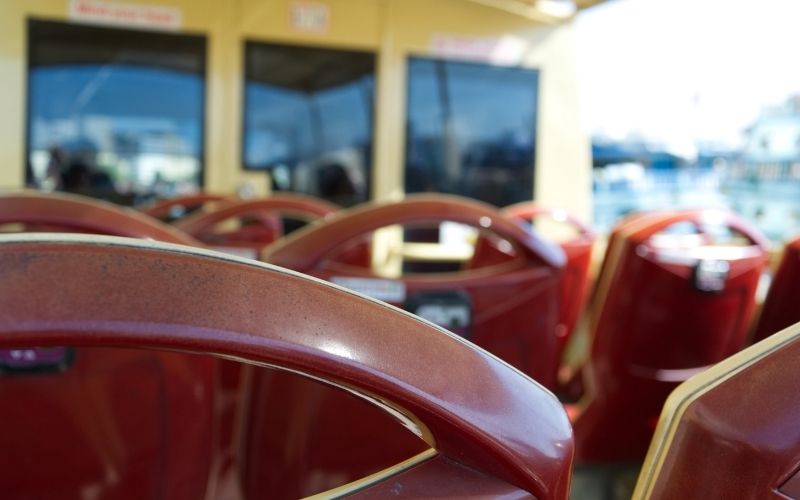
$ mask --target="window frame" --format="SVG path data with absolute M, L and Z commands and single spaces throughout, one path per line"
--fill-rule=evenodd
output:
M 374 69 L 372 74 L 373 80 L 373 86 L 371 100 L 371 107 L 369 111 L 370 139 L 369 163 L 366 172 L 366 202 L 371 201 L 374 192 L 373 185 L 375 177 L 376 153 L 375 142 L 376 142 L 378 95 L 378 78 L 379 52 L 368 48 L 342 45 L 331 45 L 307 43 L 299 41 L 289 41 L 247 36 L 241 39 L 241 83 L 240 106 L 241 113 L 239 122 L 240 126 L 239 143 L 238 147 L 240 170 L 247 172 L 262 172 L 271 175 L 271 168 L 249 166 L 246 159 L 247 138 L 247 110 L 249 105 L 247 92 L 248 76 L 248 48 L 254 46 L 267 46 L 294 49 L 319 50 L 333 52 L 340 51 L 368 55 L 373 58 Z M 299 191 L 287 190 L 280 192 L 307 194 Z
M 411 100 L 411 60 L 421 60 L 433 63 L 448 63 L 467 66 L 522 70 L 536 75 L 536 87 L 533 95 L 534 101 L 533 128 L 530 132 L 532 141 L 533 149 L 530 166 L 531 170 L 530 198 L 521 201 L 530 201 L 536 199 L 537 174 L 540 121 L 542 77 L 542 68 L 520 64 L 507 65 L 472 59 L 449 57 L 434 54 L 418 52 L 410 52 L 405 54 L 405 74 L 406 78 L 405 87 L 405 107 L 402 125 L 404 131 L 404 138 L 402 152 L 401 172 L 402 176 L 402 189 L 405 194 L 421 194 L 425 191 L 408 191 L 405 179 L 408 163 L 409 141 L 409 115 Z M 471 199 L 476 199 L 460 193 L 444 193 L 467 197 Z M 503 206 L 514 204 L 513 200 Z
M 32 107 L 31 76 L 33 47 L 32 26 L 36 24 L 58 25 L 98 31 L 134 32 L 137 36 L 148 36 L 152 35 L 164 38 L 192 38 L 203 47 L 198 51 L 200 67 L 198 74 L 201 78 L 199 134 L 199 152 L 197 156 L 199 168 L 197 189 L 202 193 L 206 184 L 207 171 L 206 167 L 207 159 L 207 136 L 209 80 L 209 37 L 205 32 L 186 31 L 170 32 L 172 31 L 139 29 L 125 26 L 119 27 L 77 22 L 68 19 L 52 18 L 36 16 L 28 16 L 26 20 L 25 37 L 25 72 L 24 135 L 23 168 L 24 182 L 27 186 L 30 180 L 28 173 L 32 141 L 31 113 Z

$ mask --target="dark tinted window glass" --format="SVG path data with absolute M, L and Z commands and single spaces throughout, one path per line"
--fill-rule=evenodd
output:
M 374 81 L 374 55 L 369 53 L 247 42 L 246 47 L 246 65 L 244 159 L 246 169 L 271 169 L 275 189 L 301 192 L 321 197 L 343 206 L 365 201 L 369 198 L 372 140 L 372 124 Z
M 195 190 L 201 185 L 202 173 L 205 60 L 205 39 L 201 37 L 92 27 L 40 21 L 29 21 L 29 92 L 28 183 L 49 189 L 62 189 L 111 198 L 120 198 L 157 193 L 164 196 Z
M 536 70 L 417 58 L 409 60 L 406 161 L 406 192 L 434 191 L 465 195 L 501 206 L 532 198 L 536 127 L 538 74 Z

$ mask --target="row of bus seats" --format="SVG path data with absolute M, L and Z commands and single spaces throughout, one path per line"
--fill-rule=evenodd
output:
M 588 227 L 566 212 L 526 203 L 507 208 L 504 215 L 527 222 L 546 217 L 568 223 L 576 234 L 560 243 L 567 260 L 560 278 L 556 300 L 558 320 L 553 329 L 553 318 L 543 319 L 544 325 L 526 325 L 527 319 L 521 317 L 541 312 L 530 303 L 546 304 L 554 299 L 550 292 L 544 300 L 537 296 L 522 300 L 520 304 L 501 305 L 510 296 L 522 297 L 517 291 L 522 288 L 526 294 L 553 291 L 553 276 L 533 278 L 533 267 L 541 267 L 537 258 L 528 257 L 528 263 L 516 266 L 529 271 L 528 276 L 520 278 L 508 265 L 522 232 L 515 228 L 516 238 L 502 238 L 485 222 L 499 218 L 497 212 L 489 207 L 453 197 L 440 196 L 381 208 L 373 216 L 377 223 L 354 234 L 340 232 L 340 221 L 327 233 L 345 237 L 336 242 L 326 236 L 325 266 L 334 266 L 333 281 L 348 285 L 375 297 L 417 312 L 497 353 L 551 388 L 555 385 L 557 363 L 574 327 L 586 293 L 588 272 L 594 236 Z M 331 217 L 336 208 L 313 198 L 294 195 L 279 195 L 260 200 L 224 200 L 220 197 L 194 195 L 165 201 L 145 209 L 145 213 L 160 217 L 176 207 L 190 215 L 173 220 L 175 226 L 213 248 L 253 257 L 285 233 L 281 217 L 293 216 L 305 223 L 316 218 Z M 433 242 L 438 241 L 438 225 L 458 220 L 481 231 L 471 254 L 455 267 L 455 271 L 474 271 L 470 285 L 470 273 L 456 272 L 424 278 L 418 273 L 408 273 L 404 279 L 413 281 L 412 289 L 422 286 L 424 290 L 412 290 L 407 294 L 408 283 L 381 281 L 372 267 L 371 236 L 374 229 L 400 223 L 409 228 L 406 238 L 416 224 L 434 226 Z M 554 246 L 533 234 L 537 247 L 532 250 L 555 254 Z M 492 321 L 494 332 L 508 330 L 510 338 L 488 333 L 485 325 Z M 452 215 L 461 211 L 466 202 L 473 213 L 465 219 Z M 473 331 L 473 312 L 493 311 L 478 315 L 477 336 Z M 439 255 L 440 261 L 461 259 L 458 255 Z M 399 216 L 413 205 L 416 215 Z M 360 223 L 357 216 L 347 223 L 358 229 Z M 508 326 L 494 324 L 501 313 Z M 290 263 L 283 263 L 303 272 L 314 272 Z M 219 228 L 236 219 L 232 230 Z M 313 243 L 300 242 L 301 246 L 323 248 Z M 528 353 L 539 352 L 535 359 L 524 359 Z M 506 285 L 518 281 L 516 290 Z M 491 346 L 507 343 L 506 349 Z M 207 203 L 217 203 L 210 210 Z M 423 250 L 430 253 L 430 245 Z
M 510 207 L 503 213 L 507 218 L 525 220 L 545 215 L 570 222 L 578 234 L 560 245 L 568 260 L 556 279 L 559 267 L 553 245 L 533 234 L 530 241 L 503 222 L 492 209 L 474 202 L 442 197 L 416 197 L 396 204 L 367 206 L 307 230 L 270 248 L 263 258 L 269 262 L 327 279 L 419 314 L 467 338 L 508 361 L 551 389 L 559 389 L 555 378 L 564 347 L 576 323 L 588 285 L 587 274 L 593 240 L 591 230 L 567 214 L 527 204 Z M 638 214 L 621 223 L 611 235 L 589 316 L 590 354 L 580 366 L 579 402 L 567 406 L 575 427 L 578 460 L 587 464 L 638 463 L 643 459 L 661 408 L 668 394 L 681 382 L 741 349 L 755 306 L 755 292 L 765 261 L 766 243 L 757 231 L 729 213 L 685 211 Z M 455 273 L 428 275 L 413 273 L 382 280 L 365 254 L 372 231 L 393 224 L 408 225 L 448 221 L 465 224 L 481 229 L 471 258 Z
M 579 370 L 584 382 L 578 403 L 567 405 L 575 430 L 577 460 L 585 464 L 635 464 L 643 460 L 665 399 L 677 385 L 741 349 L 755 308 L 755 293 L 766 261 L 766 243 L 756 230 L 727 212 L 671 211 L 634 216 L 620 224 L 611 236 L 589 314 L 590 354 Z M 477 203 L 439 197 L 415 197 L 394 204 L 363 207 L 320 225 L 312 226 L 268 248 L 264 260 L 326 279 L 415 312 L 455 331 L 507 361 L 550 388 L 558 388 L 554 378 L 560 359 L 559 327 L 576 321 L 564 311 L 575 311 L 570 301 L 559 300 L 559 279 L 563 279 L 564 253 L 531 231 L 521 234 L 496 211 Z M 337 252 L 351 245 L 363 245 L 363 235 L 386 225 L 447 220 L 467 224 L 484 230 L 466 271 L 435 275 L 408 274 L 382 280 L 370 266 L 344 266 L 336 260 Z M 588 265 L 588 231 L 583 228 L 575 242 L 582 267 Z M 585 290 L 575 286 L 567 298 L 579 303 Z
M 337 211 L 338 207 L 317 198 L 295 194 L 280 194 L 262 199 L 238 199 L 210 194 L 196 194 L 167 199 L 143 208 L 143 213 L 173 225 L 211 248 L 250 258 L 257 258 L 263 248 L 295 229 L 313 220 L 326 217 Z
M 334 215 L 333 206 L 289 194 L 258 201 L 212 200 L 218 205 L 175 222 L 178 227 L 189 228 L 198 239 L 130 211 L 74 197 L 26 194 L 0 197 L 0 224 L 25 224 L 24 230 L 61 230 L 130 236 L 200 246 L 200 239 L 222 247 L 247 238 L 215 236 L 216 226 L 240 215 L 273 231 L 273 240 L 280 234 L 280 214 L 324 219 L 269 247 L 263 254 L 265 260 L 364 292 L 432 319 L 503 358 L 551 388 L 556 388 L 555 376 L 565 341 L 574 326 L 584 291 L 593 235 L 586 227 L 576 222 L 577 236 L 557 246 L 515 221 L 548 213 L 543 209 L 516 205 L 502 213 L 480 203 L 448 197 L 422 196 L 391 204 L 366 206 Z M 575 405 L 567 405 L 574 427 L 578 460 L 585 463 L 640 462 L 644 457 L 660 410 L 670 391 L 685 379 L 741 349 L 754 306 L 755 291 L 765 260 L 765 242 L 751 227 L 725 212 L 656 212 L 628 218 L 612 233 L 592 298 L 589 317 L 591 352 L 581 369 L 583 398 Z M 218 418 L 229 423 L 243 418 L 264 423 L 252 431 L 245 450 L 244 483 L 255 498 L 277 492 L 289 497 L 310 492 L 295 486 L 313 482 L 322 490 L 334 482 L 364 476 L 374 467 L 394 463 L 423 449 L 423 443 L 398 429 L 389 419 L 361 401 L 299 377 L 272 371 L 244 372 L 236 365 L 204 360 L 198 370 L 220 390 L 208 392 L 207 397 L 220 397 Z M 445 221 L 469 225 L 479 230 L 474 251 L 457 272 L 403 275 L 387 279 L 372 270 L 369 239 L 373 231 L 389 225 L 438 224 Z M 782 277 L 793 265 L 788 250 L 762 313 L 762 325 L 778 314 Z M 100 352 L 97 356 L 82 354 L 70 373 L 79 380 L 90 381 L 94 359 L 102 359 L 106 370 L 116 362 L 113 353 Z M 162 360 L 161 355 L 138 353 L 145 358 L 136 366 L 168 366 L 187 362 L 186 356 L 168 355 L 180 361 Z M 218 444 L 230 475 L 236 452 L 235 437 L 229 435 Z M 311 406 L 322 418 L 311 421 L 300 417 Z M 60 363 L 73 354 L 67 351 L 49 354 Z M 288 434 L 315 438 L 289 442 L 281 438 Z M 27 392 L 25 378 L 20 378 L 15 391 Z M 384 436 L 382 446 L 374 447 L 374 435 Z M 360 425 L 341 426 L 342 416 Z M 274 401 L 282 401 L 280 413 L 273 410 Z M 197 432 L 209 430 L 201 418 Z M 550 213 L 556 219 L 568 220 L 563 213 Z M 261 249 L 266 239 L 249 242 Z M 274 456 L 286 457 L 276 467 Z M 351 450 L 343 460 L 341 448 Z M 6 364 L 14 362 L 5 352 Z
M 48 349 L 18 347 L 0 352 L 0 371 L 9 376 L 0 385 L 0 400 L 18 402 L 3 417 L 4 427 L 21 431 L 3 434 L 4 458 L 0 487 L 3 491 L 24 492 L 34 498 L 83 497 L 94 482 L 104 498 L 200 498 L 207 485 L 193 481 L 211 463 L 218 493 L 242 487 L 247 498 L 291 498 L 321 491 L 380 470 L 427 449 L 425 443 L 395 423 L 389 416 L 361 400 L 337 390 L 339 409 L 362 419 L 366 426 L 353 426 L 338 418 L 325 419 L 316 438 L 314 427 L 305 425 L 309 418 L 296 420 L 292 400 L 308 402 L 332 389 L 299 377 L 276 372 L 275 381 L 286 379 L 286 386 L 270 385 L 272 370 L 243 368 L 240 363 L 190 355 L 121 349 L 59 347 Z M 73 195 L 20 194 L 0 196 L 0 222 L 7 231 L 85 233 L 122 236 L 200 247 L 204 244 L 184 232 L 133 211 Z M 270 200 L 269 209 L 283 202 L 290 213 L 313 206 L 307 211 L 315 215 L 324 204 L 314 205 L 304 198 L 287 196 Z M 370 426 L 399 429 L 389 451 L 374 445 Z M 60 461 L 68 453 L 70 461 L 48 471 L 58 476 L 42 481 L 41 470 L 50 463 L 41 461 L 42 455 Z M 241 432 L 236 432 L 238 422 L 258 422 L 247 429 L 249 438 L 240 446 Z M 186 460 L 184 443 L 202 443 L 204 447 L 192 450 L 194 459 Z M 198 283 L 198 296 L 217 286 L 215 282 Z M 340 450 L 346 445 L 355 461 L 342 460 Z M 273 388 L 280 392 L 266 399 L 257 396 Z M 300 441 L 283 439 L 288 435 L 296 435 L 303 431 Z M 285 410 L 275 411 L 275 402 L 285 402 Z M 115 280 L 114 269 L 109 269 L 108 280 Z M 153 307 L 168 308 L 172 305 L 155 303 Z M 249 458 L 240 465 L 242 455 Z M 253 213 L 250 206 L 243 213 Z
M 234 199 L 228 196 L 209 193 L 199 193 L 195 194 L 175 196 L 175 197 L 163 199 L 146 206 L 142 207 L 141 211 L 147 215 L 166 223 L 170 223 L 183 218 L 190 214 L 199 210 L 212 210 L 218 204 L 222 202 L 233 201 Z
M 408 315 L 284 270 L 186 247 L 80 235 L 73 237 L 1 236 L 0 245 L 0 349 L 41 344 L 51 360 L 64 357 L 57 346 L 67 341 L 82 346 L 72 365 L 58 374 L 3 373 L 2 481 L 4 498 L 244 498 L 216 478 L 222 465 L 217 444 L 224 439 L 213 382 L 215 359 L 186 354 L 212 352 L 289 370 L 342 387 L 399 416 L 433 448 L 380 474 L 324 496 L 360 498 L 535 498 L 560 500 L 566 497 L 572 458 L 572 438 L 565 412 L 553 397 L 499 360 Z M 800 349 L 800 324 L 723 361 L 684 384 L 669 398 L 633 498 L 798 498 L 798 399 L 796 357 Z M 249 443 L 252 427 L 263 427 L 264 421 L 250 419 L 237 442 Z M 196 295 L 198 283 L 229 284 L 223 292 L 209 288 Z M 125 358 L 106 345 L 153 348 L 130 351 Z M 318 336 L 317 326 L 328 325 L 328 336 Z M 244 303 L 260 313 L 240 314 Z M 279 497 L 272 490 L 250 498 Z M 290 434 L 281 439 L 293 442 L 306 437 Z M 313 405 L 301 417 L 314 419 Z M 382 436 L 375 436 L 374 448 L 383 446 Z M 350 455 L 348 448 L 338 450 L 342 459 Z M 396 345 L 405 344 L 408 352 L 398 353 Z M 183 352 L 153 356 L 159 350 Z M 283 411 L 278 401 L 272 411 Z
M 458 498 L 463 496 L 560 499 L 567 495 L 572 452 L 571 430 L 565 414 L 555 398 L 501 361 L 450 334 L 444 334 L 411 315 L 301 275 L 253 261 L 183 246 L 88 235 L 1 235 L 0 244 L 0 349 L 8 349 L 17 369 L 1 376 L 2 418 L 0 476 L 3 498 L 126 499 L 227 499 L 294 498 L 340 486 L 322 497 L 388 498 Z M 353 394 L 378 416 L 407 427 L 423 452 L 385 465 L 392 468 L 376 476 L 355 472 L 347 461 L 358 450 L 346 441 L 317 443 L 316 453 L 339 457 L 339 472 L 317 468 L 309 478 L 284 475 L 269 490 L 255 491 L 247 475 L 274 475 L 282 461 L 292 462 L 294 450 L 303 453 L 315 433 L 296 433 L 317 417 L 313 403 L 300 414 L 286 414 L 280 398 L 255 418 L 228 418 L 225 407 L 242 400 L 220 389 L 219 356 L 275 367 L 335 386 L 344 395 Z M 291 453 L 282 455 L 282 447 L 253 449 L 266 443 L 258 438 L 267 431 Z M 247 461 L 255 452 L 266 467 L 256 471 Z M 68 365 L 45 373 L 45 361 L 58 362 Z M 298 428 L 274 415 L 302 419 Z M 381 435 L 372 435 L 371 448 L 381 450 Z M 232 463 L 245 470 L 243 480 L 229 467 Z M 343 429 L 359 424 L 339 416 Z M 446 365 L 448 372 L 432 373 L 429 367 Z M 397 353 L 398 343 L 407 347 L 407 353 Z M 350 478 L 363 480 L 353 485 L 344 485 Z M 290 484 L 299 479 L 306 480 L 299 488 Z M 76 351 L 65 356 L 65 344 Z M 531 434 L 530 425 L 542 427 Z
M 453 197 L 422 197 L 407 202 L 363 209 L 373 221 L 370 227 L 363 226 L 358 209 L 326 225 L 323 244 L 301 240 L 298 247 L 282 251 L 296 258 L 312 249 L 324 255 L 325 262 L 311 265 L 332 268 L 332 275 L 323 277 L 413 311 L 465 336 L 499 355 L 549 387 L 553 388 L 561 352 L 580 308 L 593 238 L 585 226 L 580 226 L 580 237 L 566 242 L 563 248 L 570 253 L 564 276 L 558 277 L 557 248 L 537 236 L 506 221 L 491 207 Z M 279 195 L 262 200 L 227 201 L 214 197 L 194 196 L 160 203 L 145 211 L 159 216 L 178 206 L 187 212 L 207 202 L 218 202 L 215 208 L 198 210 L 174 222 L 175 226 L 208 245 L 221 250 L 256 254 L 282 234 L 281 217 L 294 216 L 305 220 L 331 216 L 335 208 L 323 202 L 296 195 Z M 373 230 L 392 225 L 438 224 L 455 221 L 480 229 L 482 233 L 470 258 L 451 272 L 433 277 L 412 273 L 399 280 L 380 280 L 372 267 L 371 236 Z M 512 207 L 508 215 L 520 219 L 544 215 L 562 217 L 561 212 L 551 213 L 531 205 Z M 311 269 L 270 256 L 268 260 L 303 272 L 318 274 Z M 231 231 L 219 228 L 238 218 Z M 570 293 L 575 286 L 582 290 L 579 294 Z M 534 316 L 539 323 L 528 321 Z
M 567 270 L 557 287 L 558 250 L 537 236 L 507 221 L 488 206 L 453 197 L 416 197 L 406 202 L 382 206 L 368 206 L 316 227 L 323 231 L 311 242 L 300 236 L 298 245 L 280 250 L 285 257 L 308 260 L 305 265 L 282 261 L 280 256 L 269 255 L 267 261 L 330 280 L 415 312 L 487 348 L 552 388 L 554 384 L 560 355 L 580 305 L 579 300 L 572 300 L 571 287 L 585 288 L 586 276 L 593 237 L 587 228 L 568 216 L 566 220 L 578 228 L 578 237 L 565 242 L 564 248 L 569 250 Z M 390 280 L 383 279 L 372 266 L 371 237 L 374 230 L 391 225 L 403 225 L 409 233 L 433 224 L 435 242 L 439 223 L 463 223 L 481 231 L 472 257 L 450 272 L 435 275 L 412 273 Z M 233 202 L 214 210 L 199 211 L 174 224 L 197 238 L 230 249 L 230 234 L 216 230 L 215 225 L 234 217 L 240 217 L 250 210 L 281 209 L 282 214 L 307 215 L 329 216 L 330 211 L 314 209 L 310 199 L 280 195 L 266 200 Z M 323 393 L 314 397 L 325 399 L 324 391 L 313 384 L 287 375 L 272 373 L 253 379 L 253 392 L 259 395 L 253 407 L 258 412 L 258 401 L 271 401 L 289 394 Z M 508 215 L 521 220 L 545 216 L 563 220 L 564 213 L 526 204 L 509 208 Z M 334 391 L 329 392 L 333 400 L 316 403 L 323 413 L 329 409 L 331 420 L 344 413 L 358 414 L 358 408 L 344 409 L 349 402 Z M 314 469 L 320 453 L 293 453 L 302 458 L 293 466 Z M 273 479 L 262 474 L 257 480 L 262 482 L 261 491 L 274 491 L 274 481 L 284 476 L 286 471 L 277 471 Z M 348 442 L 364 442 L 358 437 L 330 431 L 328 440 L 347 437 Z M 383 448 L 405 450 L 410 447 L 403 436 L 397 436 L 398 443 Z M 374 435 L 374 428 L 360 424 L 361 436 Z M 260 470 L 258 456 L 247 462 Z M 317 425 L 313 432 L 324 435 L 326 431 Z M 195 203 L 198 198 L 189 198 L 185 204 Z M 315 262 L 309 251 L 321 257 Z M 332 467 L 339 460 L 331 460 L 327 466 Z M 570 305 L 559 308 L 558 303 Z

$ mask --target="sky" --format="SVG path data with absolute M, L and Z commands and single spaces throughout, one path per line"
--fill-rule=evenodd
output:
M 764 106 L 779 104 L 792 94 L 800 94 L 800 64 L 796 63 L 800 42 L 800 0 L 611 0 L 579 14 L 576 22 L 578 71 L 583 122 L 589 133 L 616 139 L 637 136 L 662 144 L 677 154 L 694 156 L 698 140 L 734 148 L 741 143 L 744 129 L 753 123 Z

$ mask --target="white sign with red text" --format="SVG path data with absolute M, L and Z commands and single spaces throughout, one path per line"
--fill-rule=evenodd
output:
M 405 284 L 401 281 L 367 278 L 345 277 L 334 276 L 329 280 L 335 284 L 381 301 L 392 303 L 403 303 L 406 298 L 406 289 Z
M 162 6 L 126 3 L 96 0 L 71 0 L 69 6 L 69 18 L 78 21 L 95 24 L 130 27 L 159 30 L 179 30 L 182 24 L 182 12 L 180 8 L 169 6 Z
M 292 28 L 298 31 L 316 33 L 324 33 L 328 31 L 330 24 L 330 10 L 329 6 L 321 2 L 305 1 L 294 1 L 290 7 L 290 20 Z
M 500 65 L 517 65 L 522 62 L 528 45 L 525 40 L 511 35 L 500 37 L 474 37 L 444 34 L 433 34 L 430 43 L 430 50 L 434 55 L 450 59 L 460 59 L 477 61 Z

